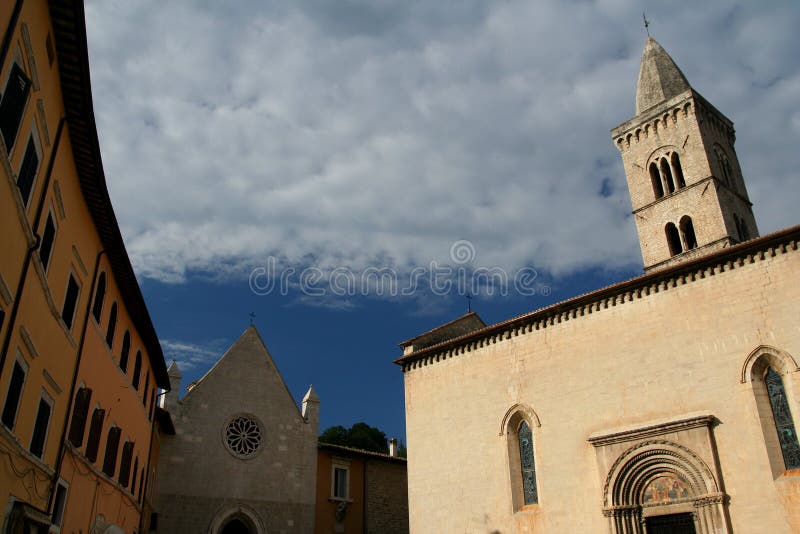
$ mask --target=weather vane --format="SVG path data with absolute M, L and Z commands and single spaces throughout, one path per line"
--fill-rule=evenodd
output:
M 649 28 L 650 22 L 647 20 L 646 15 L 646 14 L 643 10 L 643 19 L 645 28 L 648 36 L 650 35 L 649 32 Z
M 252 327 L 254 319 L 256 316 L 257 315 L 253 312 L 251 312 L 249 314 L 250 320 L 250 324 Z

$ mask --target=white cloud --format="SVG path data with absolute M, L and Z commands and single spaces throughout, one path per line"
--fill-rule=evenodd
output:
M 354 269 L 389 264 L 401 270 L 447 259 L 451 243 L 461 238 L 475 242 L 478 263 L 514 269 L 527 264 L 556 273 L 600 266 L 612 269 L 641 262 L 621 162 L 608 130 L 632 117 L 639 58 L 644 41 L 639 2 L 616 0 L 596 2 L 528 1 L 488 2 L 372 1 L 210 4 L 183 1 L 91 2 L 86 7 L 94 99 L 107 179 L 132 260 L 139 275 L 177 283 L 193 272 L 214 276 L 238 276 L 273 253 L 294 264 L 344 265 Z M 648 5 L 651 31 L 681 67 L 694 87 L 737 123 L 739 156 L 762 233 L 796 224 L 800 133 L 797 96 L 800 85 L 799 9 L 793 1 L 734 6 L 720 0 L 678 8 L 672 1 Z M 610 196 L 599 195 L 605 178 Z
M 172 340 L 160 340 L 166 361 L 176 360 L 183 375 L 187 372 L 194 373 L 205 370 L 218 359 L 220 358 L 224 349 L 224 340 L 211 341 L 208 345 L 199 345 L 187 342 Z M 223 350 L 217 350 L 208 347 L 216 347 L 222 344 Z

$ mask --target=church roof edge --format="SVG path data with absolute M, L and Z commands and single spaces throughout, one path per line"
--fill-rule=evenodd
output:
M 800 225 L 792 227 L 769 234 L 674 266 L 653 272 L 644 274 L 561 301 L 552 304 L 463 335 L 395 358 L 394 363 L 404 367 L 408 364 L 423 359 L 427 356 L 446 349 L 463 345 L 484 338 L 538 319 L 560 314 L 629 291 L 664 280 L 671 280 L 702 268 L 718 266 L 734 258 L 763 251 L 778 246 L 794 243 L 794 250 L 797 250 L 800 239 Z

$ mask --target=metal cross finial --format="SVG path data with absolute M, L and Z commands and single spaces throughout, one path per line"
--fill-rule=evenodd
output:
M 643 19 L 645 28 L 648 36 L 650 36 L 649 32 L 649 28 L 650 22 L 647 20 L 645 12 L 643 12 Z
M 250 324 L 252 327 L 254 319 L 256 316 L 257 315 L 253 312 L 251 312 L 249 314 L 250 320 Z
M 468 293 L 466 296 L 468 307 L 467 312 L 470 313 L 471 311 L 471 305 L 472 295 Z

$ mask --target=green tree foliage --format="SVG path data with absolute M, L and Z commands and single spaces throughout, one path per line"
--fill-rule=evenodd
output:
M 350 447 L 370 451 L 388 454 L 388 443 L 385 433 L 377 428 L 370 426 L 363 422 L 358 422 L 348 429 L 340 425 L 331 427 L 325 430 L 319 437 L 320 442 Z

